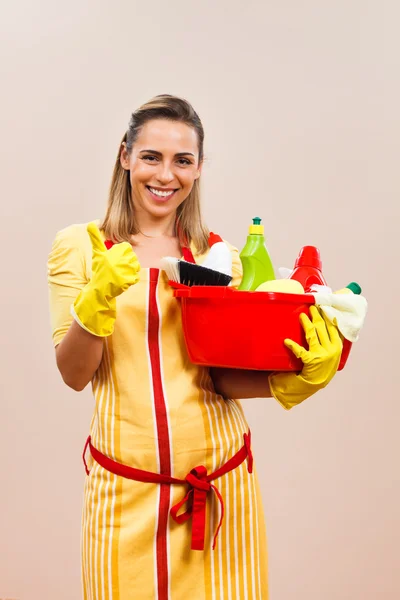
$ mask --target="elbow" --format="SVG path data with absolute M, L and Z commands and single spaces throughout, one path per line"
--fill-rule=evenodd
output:
M 74 391 L 79 392 L 83 391 L 86 387 L 89 382 L 81 383 L 83 382 L 68 382 L 64 380 L 67 386 L 74 390 Z
M 77 368 L 65 363 L 60 356 L 57 356 L 56 364 L 59 372 L 64 383 L 70 388 L 77 392 L 83 391 L 87 385 L 91 380 L 87 372 L 80 372 Z
M 89 382 L 90 381 L 83 381 L 76 378 L 72 378 L 65 375 L 61 372 L 60 373 L 62 378 L 65 384 L 70 388 L 77 392 L 80 392 L 84 390 Z
M 75 369 L 72 372 L 71 369 L 65 367 L 61 362 L 62 361 L 57 361 L 57 367 L 63 381 L 67 386 L 77 392 L 83 391 L 91 379 L 86 376 L 82 373 L 77 372 Z

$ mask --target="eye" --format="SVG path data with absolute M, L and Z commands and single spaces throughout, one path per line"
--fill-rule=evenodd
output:
M 150 162 L 153 162 L 152 158 L 153 159 L 158 160 L 158 158 L 156 156 L 152 155 L 146 155 L 142 157 L 144 161 L 145 160 L 150 160 Z
M 158 156 L 152 155 L 144 155 L 141 160 L 145 160 L 151 162 L 155 162 L 159 160 Z M 192 164 L 192 163 L 189 159 L 181 157 L 176 161 L 182 166 L 187 166 Z

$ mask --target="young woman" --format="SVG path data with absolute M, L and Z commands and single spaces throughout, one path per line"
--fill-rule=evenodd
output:
M 180 307 L 159 264 L 163 256 L 192 258 L 200 264 L 208 254 L 208 230 L 201 219 L 199 186 L 203 159 L 204 132 L 200 119 L 187 101 L 168 95 L 158 96 L 134 112 L 119 148 L 112 179 L 106 215 L 102 221 L 70 226 L 57 233 L 48 261 L 51 314 L 57 365 L 66 384 L 79 392 L 91 381 L 96 406 L 84 455 L 86 471 L 82 525 L 82 568 L 84 600 L 151 600 L 266 599 L 268 595 L 265 526 L 257 476 L 253 466 L 249 430 L 238 398 L 274 396 L 288 409 L 326 385 L 336 372 L 342 348 L 338 333 L 314 309 L 311 320 L 301 316 L 309 344 L 308 351 L 287 340 L 287 345 L 305 362 L 301 375 L 207 369 L 191 364 L 186 353 L 181 324 Z M 241 280 L 241 265 L 237 250 L 228 244 L 233 258 L 233 287 Z

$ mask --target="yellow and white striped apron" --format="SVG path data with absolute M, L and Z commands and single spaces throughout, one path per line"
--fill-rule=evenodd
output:
M 213 537 L 219 520 L 219 504 L 214 494 L 208 494 L 205 551 L 191 550 L 191 522 L 177 524 L 170 516 L 170 508 L 180 501 L 187 490 L 186 486 L 143 483 L 115 475 L 89 458 L 90 471 L 85 483 L 82 522 L 82 576 L 84 600 L 237 600 L 268 600 L 266 536 L 262 504 L 256 471 L 249 473 L 245 462 L 230 472 L 213 481 L 224 499 L 225 515 L 215 549 L 212 550 Z M 174 298 L 165 273 L 157 269 L 141 269 L 139 282 L 117 298 L 117 318 L 113 335 L 105 339 L 103 358 L 92 384 L 95 401 L 95 410 L 89 430 L 94 447 L 115 461 L 135 468 L 183 479 L 196 465 L 204 465 L 208 473 L 214 472 L 241 448 L 248 428 L 240 402 L 224 399 L 215 393 L 208 369 L 191 364 L 188 358 L 183 337 L 179 302 Z M 68 306 L 91 275 L 91 248 L 85 225 L 74 225 L 58 233 L 49 258 L 49 281 L 54 344 L 59 343 L 71 323 Z M 240 262 L 236 250 L 232 248 L 236 277 L 240 276 Z

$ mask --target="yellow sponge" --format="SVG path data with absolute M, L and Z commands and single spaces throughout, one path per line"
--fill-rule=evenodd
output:
M 287 293 L 298 294 L 305 294 L 304 289 L 300 282 L 295 280 L 287 279 L 280 279 L 278 280 L 270 280 L 263 283 L 256 289 L 256 291 L 273 292 Z

